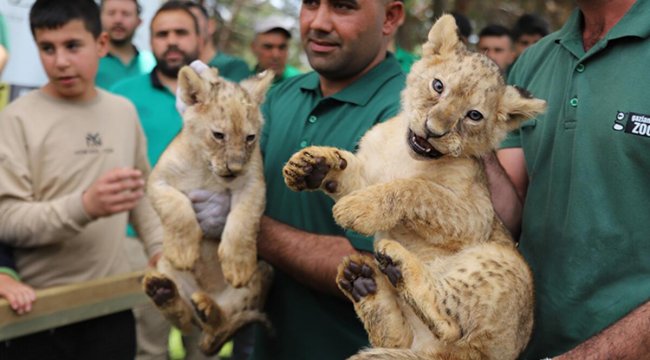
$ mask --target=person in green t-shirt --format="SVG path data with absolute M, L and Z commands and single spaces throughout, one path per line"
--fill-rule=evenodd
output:
M 288 19 L 281 18 L 276 16 L 271 16 L 258 22 L 255 27 L 255 35 L 251 43 L 251 50 L 258 61 L 250 73 L 256 74 L 265 70 L 270 69 L 274 71 L 276 75 L 274 82 L 272 86 L 275 86 L 286 79 L 300 74 L 301 73 L 298 69 L 287 64 L 289 49 L 289 43 L 291 39 L 291 25 Z
M 504 142 L 497 155 L 523 202 L 523 212 L 512 211 L 519 202 L 515 195 L 507 205 L 504 196 L 494 200 L 497 212 L 503 217 L 510 210 L 514 218 L 521 217 L 521 233 L 519 248 L 533 270 L 536 290 L 535 326 L 530 343 L 521 358 L 535 360 L 552 356 L 556 359 L 648 359 L 650 339 L 650 226 L 650 155 L 650 73 L 647 69 L 650 50 L 650 2 L 630 0 L 610 1 L 584 1 L 577 1 L 578 6 L 561 30 L 547 36 L 526 50 L 517 61 L 510 72 L 509 83 L 528 89 L 536 97 L 547 100 L 548 108 L 545 114 L 525 123 Z M 510 186 L 507 182 L 497 182 L 492 176 L 493 195 Z
M 186 4 L 195 16 L 199 24 L 199 29 L 201 36 L 203 42 L 199 58 L 210 66 L 219 69 L 219 75 L 231 81 L 238 82 L 248 77 L 249 73 L 248 66 L 245 61 L 237 57 L 224 53 L 216 48 L 214 42 L 214 37 L 217 27 L 216 19 L 210 17 L 206 8 L 202 4 L 187 1 Z
M 132 42 L 136 30 L 142 22 L 140 16 L 141 8 L 136 0 L 102 0 L 100 4 L 102 28 L 109 36 L 109 53 L 101 59 L 96 77 L 96 85 L 107 90 L 116 83 L 127 78 L 147 73 L 152 70 L 155 65 L 155 59 L 150 51 L 138 50 Z
M 345 256 L 356 253 L 372 254 L 373 240 L 345 230 L 335 223 L 332 216 L 333 200 L 321 193 L 298 193 L 290 191 L 284 183 L 281 168 L 293 153 L 308 145 L 327 145 L 354 151 L 358 141 L 369 128 L 396 115 L 400 106 L 400 93 L 405 84 L 405 77 L 395 57 L 387 51 L 389 41 L 404 17 L 404 2 L 389 0 L 361 0 L 349 4 L 332 1 L 304 2 L 300 14 L 301 40 L 309 62 L 315 71 L 287 79 L 270 91 L 262 108 L 265 124 L 260 142 L 264 158 L 264 169 L 267 186 L 267 205 L 258 240 L 258 255 L 275 267 L 275 278 L 268 296 L 266 310 L 273 325 L 275 334 L 270 336 L 260 328 L 256 333 L 252 359 L 292 360 L 297 359 L 345 359 L 369 344 L 367 335 L 351 304 L 337 288 L 335 281 L 337 267 Z M 228 197 L 221 195 L 216 203 L 222 202 Z M 209 227 L 203 226 L 204 232 L 212 232 Z M 202 223 L 201 213 L 197 213 L 198 221 Z

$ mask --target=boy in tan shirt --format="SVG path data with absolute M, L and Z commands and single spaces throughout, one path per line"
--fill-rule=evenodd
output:
M 17 269 L 24 282 L 36 289 L 94 279 L 129 271 L 129 264 L 123 249 L 124 229 L 129 219 L 143 240 L 152 263 L 160 256 L 161 232 L 158 219 L 147 201 L 143 198 L 145 178 L 149 171 L 146 153 L 146 144 L 135 109 L 127 100 L 96 88 L 94 82 L 99 60 L 107 51 L 107 35 L 101 32 L 99 9 L 92 0 L 63 1 L 59 0 L 37 0 L 31 9 L 30 23 L 41 61 L 49 79 L 45 86 L 20 98 L 6 108 L 0 115 L 0 241 L 13 247 Z M 135 332 L 133 316 L 130 311 L 118 313 L 10 340 L 0 345 L 0 359 L 36 359 L 51 358 L 82 359 L 132 359 L 135 354 Z

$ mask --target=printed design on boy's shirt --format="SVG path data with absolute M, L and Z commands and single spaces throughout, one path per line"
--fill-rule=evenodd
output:
M 650 115 L 643 114 L 630 112 L 626 112 L 618 111 L 612 128 L 616 131 L 623 131 L 626 133 L 646 137 L 650 137 Z
M 102 153 L 107 154 L 115 152 L 113 148 L 104 148 L 102 138 L 99 132 L 94 133 L 90 132 L 86 134 L 85 139 L 86 149 L 75 150 L 74 155 L 97 154 Z

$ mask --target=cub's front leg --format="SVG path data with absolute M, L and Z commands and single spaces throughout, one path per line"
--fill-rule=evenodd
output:
M 257 247 L 256 243 L 259 230 L 259 223 L 265 207 L 265 185 L 262 173 L 261 155 L 255 155 L 250 166 L 249 178 L 244 188 L 233 191 L 231 199 L 231 210 L 227 218 L 218 249 L 218 256 L 225 279 L 228 283 L 237 288 L 246 285 L 257 268 Z
M 147 194 L 154 208 L 160 217 L 163 228 L 163 255 L 172 263 L 175 268 L 183 270 L 190 270 L 199 256 L 200 241 L 201 241 L 203 234 L 197 221 L 189 199 L 186 195 L 164 182 L 164 180 L 157 180 L 149 183 L 147 190 Z
M 356 313 L 362 321 L 370 339 L 371 344 L 375 347 L 404 348 L 410 347 L 413 337 L 413 333 L 397 301 L 398 297 L 396 291 L 381 273 L 371 257 L 355 254 L 345 258 L 338 268 L 337 283 L 342 292 L 353 302 Z
M 288 187 L 294 191 L 313 190 L 320 189 L 336 200 L 355 190 L 365 186 L 365 180 L 363 176 L 363 165 L 353 153 L 332 147 L 310 146 L 294 154 L 283 168 L 284 179 Z

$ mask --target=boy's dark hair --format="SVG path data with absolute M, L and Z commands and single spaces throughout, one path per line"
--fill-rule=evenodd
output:
M 136 6 L 136 11 L 137 15 L 141 15 L 142 8 L 138 1 L 137 0 L 133 0 Z M 103 9 L 104 3 L 105 5 L 106 0 L 101 0 L 100 3 L 100 10 Z
M 200 33 L 198 21 L 196 17 L 190 10 L 190 6 L 188 6 L 189 2 L 185 1 L 175 0 L 171 0 L 166 2 L 158 9 L 154 15 L 151 20 L 150 27 L 151 31 L 151 26 L 158 15 L 163 12 L 180 10 L 186 13 L 193 19 L 195 32 L 198 34 Z
M 481 30 L 479 34 L 479 38 L 486 36 L 499 37 L 507 36 L 508 37 L 512 40 L 513 40 L 512 35 L 509 29 L 503 26 L 496 24 L 489 24 Z
M 33 5 L 30 11 L 30 28 L 33 36 L 35 36 L 35 30 L 40 29 L 57 29 L 62 27 L 73 20 L 81 20 L 84 24 L 85 29 L 92 34 L 96 40 L 102 32 L 99 7 L 93 0 L 37 0 Z
M 528 35 L 539 35 L 543 37 L 549 34 L 549 26 L 547 22 L 541 17 L 537 15 L 533 14 L 525 14 L 519 17 L 512 29 L 512 36 L 515 41 L 525 34 Z

